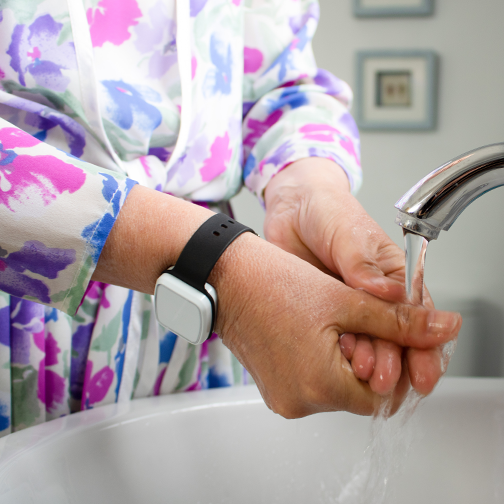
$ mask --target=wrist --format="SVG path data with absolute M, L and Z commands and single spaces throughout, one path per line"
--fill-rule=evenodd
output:
M 332 194 L 339 193 L 342 195 L 346 194 L 350 194 L 350 184 L 347 176 L 345 172 L 338 164 L 331 160 L 324 158 L 311 157 L 301 159 L 290 164 L 271 179 L 265 190 L 265 199 L 266 211 L 277 204 L 283 202 L 287 196 L 290 200 L 300 200 L 305 194 L 310 193 L 329 190 Z
M 174 265 L 186 243 L 202 223 L 214 214 L 211 211 L 175 197 L 137 185 L 131 191 L 123 206 L 104 246 L 94 273 L 92 279 L 125 287 L 153 295 L 157 278 L 168 267 Z

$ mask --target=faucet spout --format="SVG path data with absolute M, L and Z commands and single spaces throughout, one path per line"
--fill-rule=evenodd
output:
M 504 143 L 497 143 L 475 149 L 449 161 L 433 171 L 421 180 L 401 197 L 395 206 L 399 210 L 395 222 L 406 230 L 422 236 L 429 240 L 437 239 L 441 230 L 448 230 L 456 219 L 470 203 L 487 192 L 497 187 L 504 185 Z

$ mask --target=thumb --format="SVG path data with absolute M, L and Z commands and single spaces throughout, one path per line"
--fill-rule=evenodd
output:
M 336 312 L 334 317 L 338 320 L 337 329 L 340 335 L 345 332 L 356 333 L 362 333 L 396 343 L 401 346 L 425 349 L 441 345 L 455 338 L 460 328 L 462 321 L 460 314 L 436 310 L 429 310 L 423 307 L 381 300 L 365 292 L 356 290 L 349 290 L 344 302 L 346 306 L 338 305 L 339 317 Z
M 362 260 L 356 262 L 343 276 L 345 283 L 352 288 L 363 290 L 372 295 L 385 300 L 396 302 L 404 301 L 405 297 L 405 291 L 404 282 L 390 276 L 386 276 L 376 263 Z

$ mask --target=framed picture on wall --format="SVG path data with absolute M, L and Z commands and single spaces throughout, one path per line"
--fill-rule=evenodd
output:
M 427 130 L 434 129 L 436 125 L 437 89 L 437 79 L 438 57 L 433 51 L 423 50 L 402 50 L 398 51 L 388 50 L 358 51 L 356 59 L 356 121 L 361 129 L 374 130 Z
M 400 16 L 425 16 L 433 14 L 433 6 L 434 0 L 353 0 L 354 14 L 360 17 L 377 17 Z

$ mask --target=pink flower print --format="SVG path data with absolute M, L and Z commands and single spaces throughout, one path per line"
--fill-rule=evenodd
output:
M 244 146 L 252 148 L 260 137 L 281 118 L 283 114 L 282 110 L 277 109 L 267 117 L 265 121 L 261 121 L 254 119 L 248 119 L 247 124 L 248 129 L 253 131 L 248 133 L 243 142 Z
M 194 79 L 196 74 L 197 68 L 197 58 L 193 56 L 191 62 L 191 71 L 192 79 Z
M 39 364 L 38 374 L 37 381 L 37 397 L 41 402 L 45 403 L 46 397 L 45 398 L 46 393 L 45 370 L 45 359 L 42 359 Z
M 58 345 L 56 340 L 53 336 L 51 332 L 49 332 L 46 340 L 45 341 L 45 348 L 46 356 L 45 358 L 47 366 L 51 366 L 58 363 L 58 353 L 61 353 L 61 350 Z
M 162 382 L 166 372 L 167 367 L 164 367 L 159 374 L 156 379 L 153 390 L 153 395 L 156 396 L 160 395 L 161 388 Z
M 301 127 L 299 131 L 304 134 L 302 138 L 315 141 L 328 142 L 335 142 L 335 135 L 339 135 L 339 131 L 335 128 L 329 125 L 325 124 L 308 124 L 302 127 Z
M 46 411 L 50 412 L 50 413 L 57 409 L 58 405 L 62 404 L 65 399 L 65 379 L 53 371 L 46 368 L 44 375 L 45 377 L 45 397 Z
M 216 137 L 210 149 L 211 156 L 205 159 L 203 167 L 199 170 L 203 181 L 206 182 L 212 180 L 226 170 L 226 166 L 229 162 L 232 155 L 232 151 L 229 147 L 230 140 L 227 131 L 223 137 Z
M 248 47 L 244 47 L 244 73 L 253 73 L 259 70 L 263 62 L 263 54 L 260 50 Z
M 118 46 L 130 38 L 129 28 L 138 24 L 137 19 L 141 17 L 142 13 L 139 8 L 136 0 L 100 0 L 96 8 L 89 8 L 86 13 L 91 35 L 93 47 L 102 47 L 106 41 Z
M 4 149 L 12 149 L 18 147 L 33 147 L 41 142 L 39 140 L 20 129 L 16 128 L 4 128 L 0 130 L 0 141 Z
M 340 139 L 340 144 L 355 160 L 358 166 L 361 166 L 360 157 L 358 153 L 355 149 L 355 147 L 354 143 L 349 137 L 343 136 L 344 137 Z
M 5 145 L 10 146 L 23 147 L 35 145 L 38 141 L 26 133 L 22 133 L 12 128 L 5 128 L 0 131 L 0 203 L 13 211 L 12 205 L 14 201 L 21 201 L 25 199 L 36 200 L 36 196 L 46 206 L 56 199 L 57 195 L 61 194 L 66 191 L 73 193 L 83 186 L 86 176 L 83 170 L 50 155 L 33 156 L 17 154 L 14 150 L 4 147 Z
M 114 372 L 110 367 L 106 366 L 101 369 L 95 374 L 92 376 L 93 363 L 88 360 L 86 368 L 86 373 L 83 392 L 84 409 L 89 409 L 94 404 L 103 400 L 106 396 L 112 384 L 114 377 Z
M 150 178 L 152 178 L 151 168 L 148 163 L 148 157 L 146 156 L 142 156 L 139 158 L 142 166 L 146 175 Z
M 338 129 L 326 124 L 308 124 L 300 128 L 299 132 L 303 133 L 303 139 L 324 142 L 335 142 L 337 136 L 341 147 L 347 151 L 356 161 L 360 167 L 360 159 L 353 142 L 350 138 L 344 135 Z

